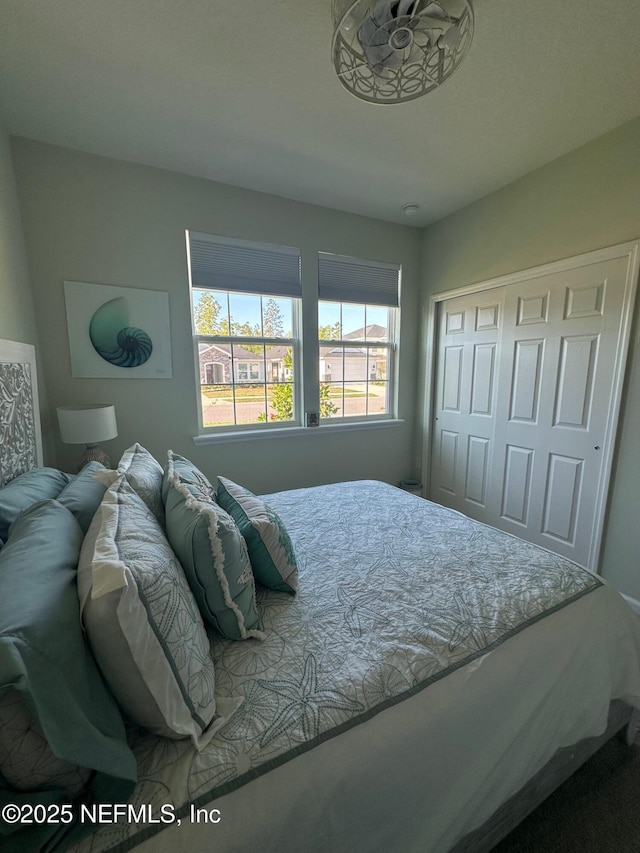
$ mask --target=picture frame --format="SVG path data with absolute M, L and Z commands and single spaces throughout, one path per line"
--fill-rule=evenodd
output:
M 168 292 L 121 286 L 71 281 L 64 281 L 64 288 L 72 378 L 172 379 L 169 303 Z

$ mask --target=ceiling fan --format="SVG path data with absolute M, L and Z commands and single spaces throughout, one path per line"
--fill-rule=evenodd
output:
M 441 85 L 459 66 L 468 52 L 473 37 L 474 23 L 472 0 L 354 0 L 333 0 L 334 33 L 332 47 L 333 63 L 340 82 L 355 96 L 367 102 L 379 104 L 402 103 L 424 95 Z

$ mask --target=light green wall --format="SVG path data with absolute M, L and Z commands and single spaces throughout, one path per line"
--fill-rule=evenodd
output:
M 372 478 L 395 482 L 411 473 L 415 418 L 415 378 L 417 361 L 420 231 L 169 172 L 90 155 L 23 139 L 11 140 L 40 333 L 40 349 L 52 406 L 85 402 L 115 403 L 120 437 L 104 446 L 113 457 L 137 439 L 161 459 L 170 448 L 191 458 L 209 475 L 223 474 L 261 492 L 347 479 Z M 297 246 L 302 252 L 303 288 L 312 294 L 316 285 L 316 253 L 320 250 L 403 264 L 399 412 L 405 423 L 391 428 L 337 432 L 317 430 L 284 439 L 267 438 L 195 447 L 191 439 L 198 431 L 185 247 L 185 228 L 260 241 Z M 173 380 L 92 380 L 71 378 L 63 287 L 64 279 L 169 291 Z M 78 449 L 60 444 L 55 430 L 56 461 L 69 470 L 79 455 Z M 307 313 L 304 322 L 312 331 L 317 319 Z
M 22 139 L 11 140 L 39 331 L 39 357 L 52 405 L 106 400 L 117 405 L 120 437 L 106 446 L 115 458 L 132 440 L 140 440 L 160 457 L 170 447 L 193 458 L 208 474 L 224 473 L 262 492 L 344 479 L 373 477 L 392 482 L 413 473 L 411 443 L 420 453 L 421 427 L 414 436 L 413 423 L 421 417 L 422 403 L 415 391 L 423 387 L 426 350 L 423 336 L 418 339 L 419 285 L 422 281 L 422 311 L 427 307 L 428 295 L 640 237 L 640 122 L 639 118 L 427 228 L 424 232 L 172 173 L 101 158 Z M 403 264 L 400 414 L 406 422 L 398 428 L 344 433 L 311 433 L 286 439 L 268 439 L 195 447 L 196 415 L 184 242 L 185 228 L 298 246 L 306 259 L 303 285 L 307 290 L 315 288 L 312 260 L 319 249 Z M 160 289 L 170 293 L 174 379 L 166 381 L 71 379 L 62 283 L 65 279 Z M 636 307 L 603 549 L 603 574 L 625 593 L 640 601 L 640 437 L 639 299 Z M 0 135 L 0 336 L 34 342 L 38 341 L 6 136 Z M 78 450 L 60 445 L 45 416 L 45 432 L 53 441 L 49 461 L 70 468 Z
M 425 229 L 422 246 L 423 306 L 426 310 L 429 295 L 596 249 L 640 238 L 640 118 L 635 120 L 557 160 Z M 626 594 L 640 601 L 640 332 L 638 298 L 635 311 L 607 517 L 602 562 L 602 574 Z M 422 362 L 427 358 L 423 342 Z
M 21 224 L 19 206 L 8 136 L 0 130 L 0 338 L 35 344 L 37 339 L 36 322 L 29 278 L 26 253 Z
M 0 129 L 0 338 L 37 345 L 38 341 L 36 318 L 33 302 L 15 178 L 8 135 Z M 39 395 L 42 422 L 46 424 L 48 419 L 47 400 L 41 361 L 38 354 Z M 44 449 L 46 456 L 50 457 L 50 447 L 45 440 Z

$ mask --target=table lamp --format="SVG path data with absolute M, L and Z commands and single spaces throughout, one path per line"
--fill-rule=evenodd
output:
M 98 447 L 98 443 L 115 438 L 118 435 L 114 404 L 90 404 L 86 405 L 57 407 L 57 414 L 62 442 L 68 444 L 85 444 L 86 448 L 78 466 L 78 470 L 91 461 L 97 461 L 108 467 L 112 466 L 108 455 Z

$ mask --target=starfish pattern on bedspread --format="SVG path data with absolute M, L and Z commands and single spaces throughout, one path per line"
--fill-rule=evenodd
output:
M 288 760 L 405 699 L 498 646 L 524 628 L 602 584 L 598 578 L 569 561 L 440 506 L 376 482 L 356 482 L 278 493 L 265 498 L 282 520 L 292 540 L 300 570 L 297 596 L 261 589 L 258 594 L 264 642 L 215 639 L 213 646 L 217 697 L 241 702 L 238 709 L 224 722 L 201 753 L 175 746 L 164 750 L 158 737 L 159 758 L 153 759 L 153 736 L 144 737 L 134 748 L 142 758 L 135 801 L 174 802 L 177 815 L 186 814 L 189 802 L 208 803 Z M 138 829 L 123 825 L 116 834 L 101 830 L 75 847 L 77 852 L 129 849 Z
M 291 679 L 257 680 L 260 686 L 275 693 L 286 700 L 287 704 L 280 709 L 273 722 L 261 738 L 260 745 L 265 747 L 286 730 L 297 724 L 301 725 L 305 740 L 313 740 L 320 732 L 320 712 L 324 709 L 351 711 L 363 711 L 364 707 L 361 703 L 351 699 L 341 691 L 325 689 L 319 689 L 316 664 L 313 654 L 309 654 L 305 661 L 302 677 L 298 680 Z
M 449 620 L 451 627 L 451 631 L 448 649 L 453 651 L 464 644 L 470 648 L 484 649 L 491 643 L 492 634 L 497 628 L 506 631 L 508 626 L 502 620 L 498 621 L 491 616 L 479 615 L 475 613 L 471 604 L 465 602 L 463 595 L 455 593 L 453 597 L 453 604 Z

